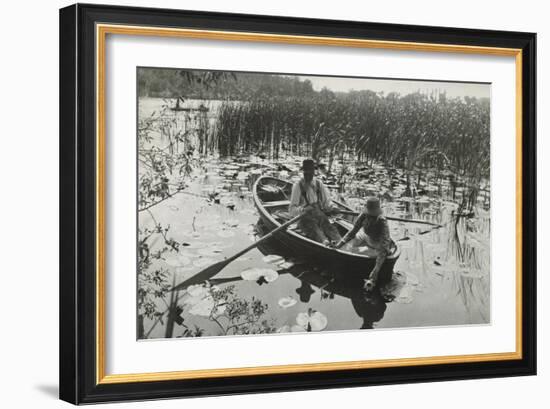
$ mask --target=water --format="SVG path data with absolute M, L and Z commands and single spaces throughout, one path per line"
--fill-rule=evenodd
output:
M 272 332 L 353 330 L 363 328 L 396 328 L 489 323 L 490 319 L 489 216 L 480 206 L 473 219 L 462 219 L 458 228 L 461 242 L 468 251 L 460 263 L 457 259 L 453 223 L 421 235 L 415 234 L 428 230 L 429 226 L 389 221 L 393 240 L 411 237 L 399 243 L 402 253 L 395 266 L 394 280 L 381 291 L 366 296 L 361 290 L 362 280 L 334 278 L 347 276 L 345 271 L 327 271 L 309 261 L 292 258 L 271 242 L 259 249 L 254 249 L 230 264 L 205 285 L 178 292 L 180 310 L 170 336 L 209 336 Z M 299 176 L 294 164 L 301 158 L 282 158 L 291 170 L 278 171 L 272 161 L 256 157 L 219 159 L 214 156 L 197 157 L 193 172 L 185 178 L 186 190 L 145 211 L 139 212 L 139 227 L 153 229 L 156 224 L 170 227 L 165 235 L 179 243 L 179 251 L 165 251 L 160 259 L 154 260 L 148 270 L 161 269 L 167 272 L 166 283 L 181 283 L 206 267 L 231 255 L 254 242 L 262 234 L 257 225 L 259 217 L 252 200 L 251 185 L 262 174 L 293 180 Z M 350 183 L 342 195 L 351 206 L 358 205 L 357 192 L 371 189 L 386 190 L 389 198 L 382 203 L 387 215 L 402 216 L 406 214 L 443 223 L 450 221 L 450 212 L 457 208 L 456 203 L 437 195 L 434 190 L 412 210 L 406 199 L 399 200 L 404 184 L 391 187 L 384 182 L 388 171 L 380 167 L 367 181 Z M 158 318 L 144 318 L 143 335 L 148 338 L 166 338 L 167 313 Z M 172 299 L 169 293 L 155 301 L 158 312 L 165 313 Z M 164 248 L 164 239 L 158 234 L 150 242 L 150 252 Z M 338 190 L 333 189 L 334 196 L 340 198 Z M 153 110 L 150 102 L 146 109 Z

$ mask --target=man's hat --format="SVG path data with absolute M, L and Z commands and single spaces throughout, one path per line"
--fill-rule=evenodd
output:
M 302 165 L 302 170 L 315 170 L 315 161 L 312 159 L 304 159 Z
M 378 198 L 376 197 L 368 197 L 365 204 L 366 212 L 369 215 L 374 216 L 378 216 L 382 214 L 382 210 L 380 206 L 380 202 Z

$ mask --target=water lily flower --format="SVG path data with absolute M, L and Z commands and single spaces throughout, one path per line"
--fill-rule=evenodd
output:
M 252 268 L 242 271 L 241 276 L 244 280 L 251 281 L 256 281 L 260 284 L 264 282 L 270 283 L 274 281 L 278 278 L 279 274 L 274 270 L 270 269 L 256 268 Z
M 296 319 L 296 323 L 305 330 L 309 332 L 320 331 L 326 328 L 328 324 L 328 320 L 326 316 L 320 312 L 310 308 L 307 312 L 299 313 Z
M 293 306 L 297 303 L 297 300 L 291 297 L 283 297 L 278 301 L 278 305 L 282 308 L 289 308 Z

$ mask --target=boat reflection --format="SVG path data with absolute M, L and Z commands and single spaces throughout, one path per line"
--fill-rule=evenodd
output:
M 355 274 L 348 274 L 344 271 L 328 270 L 319 265 L 315 265 L 310 259 L 298 259 L 294 257 L 292 267 L 278 271 L 279 275 L 288 273 L 300 281 L 300 286 L 295 290 L 302 303 L 309 303 L 312 295 L 319 290 L 328 298 L 332 298 L 336 295 L 349 299 L 356 314 L 364 321 L 360 329 L 372 329 L 376 323 L 382 320 L 387 307 L 386 303 L 393 299 L 393 294 L 382 294 L 380 288 L 387 288 L 396 286 L 387 286 L 390 280 L 383 282 L 372 291 L 366 292 L 363 287 L 364 281 L 361 277 Z M 288 251 L 275 240 L 270 240 L 257 247 L 264 255 L 277 254 L 284 257 L 288 256 Z M 257 229 L 261 236 L 266 233 L 262 223 L 258 223 Z

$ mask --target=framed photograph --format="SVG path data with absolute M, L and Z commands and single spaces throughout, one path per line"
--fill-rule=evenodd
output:
M 526 33 L 92 5 L 74 5 L 60 10 L 60 398 L 74 404 L 113 401 L 343 387 L 536 374 L 536 348 L 535 33 Z

